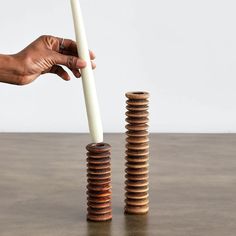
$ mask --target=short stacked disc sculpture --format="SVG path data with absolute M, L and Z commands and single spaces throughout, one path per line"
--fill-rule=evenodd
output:
M 149 149 L 148 126 L 148 103 L 149 93 L 145 92 L 130 92 L 125 94 L 128 99 L 126 102 L 127 103 L 126 122 L 128 123 L 126 126 L 127 131 L 126 134 L 127 135 L 126 142 L 126 170 L 125 168 L 126 175 L 125 188 L 126 192 L 125 197 L 125 213 L 130 214 L 143 214 L 147 213 L 149 209 L 148 178 L 148 167 Z
M 112 219 L 111 196 L 111 174 L 110 155 L 111 145 L 104 143 L 100 143 L 96 144 L 91 144 L 87 145 L 86 149 L 88 150 L 87 155 L 88 156 L 87 161 L 87 178 L 88 182 L 87 189 L 87 200 L 88 208 L 87 219 L 93 221 L 106 221 Z

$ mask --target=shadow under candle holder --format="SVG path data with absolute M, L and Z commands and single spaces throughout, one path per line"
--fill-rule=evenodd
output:
M 126 214 L 125 217 L 125 236 L 134 236 L 132 235 L 139 236 L 148 236 L 148 231 L 147 233 L 148 225 L 148 218 L 149 220 L 148 214 L 138 215 L 130 215 Z
M 96 222 L 88 221 L 87 224 L 87 233 L 86 235 L 90 236 L 101 235 L 105 236 L 109 236 L 113 235 L 111 233 L 111 227 L 112 221 Z

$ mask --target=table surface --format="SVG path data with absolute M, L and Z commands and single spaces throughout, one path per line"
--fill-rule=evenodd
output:
M 112 175 L 113 197 L 113 218 L 112 222 L 96 223 L 86 221 L 86 154 L 85 147 L 90 141 L 89 135 L 80 134 L 0 134 L 0 236 L 64 236 L 93 235 L 146 236 L 150 235 L 165 236 L 187 236 L 204 235 L 209 236 L 236 235 L 236 134 L 150 134 L 150 211 L 148 215 L 138 216 L 123 215 L 124 201 L 124 164 L 125 136 L 120 134 L 109 134 L 105 135 L 106 142 L 112 145 Z

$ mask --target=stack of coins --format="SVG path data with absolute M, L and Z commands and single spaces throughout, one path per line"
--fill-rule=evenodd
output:
M 110 155 L 111 145 L 104 143 L 100 143 L 96 144 L 95 143 L 87 145 L 86 149 L 88 150 L 87 154 L 88 158 L 87 159 L 87 178 L 88 182 L 87 189 L 87 200 L 88 208 L 87 219 L 93 221 L 106 221 L 112 219 L 111 196 L 112 192 L 111 191 L 111 172 Z
M 128 131 L 126 133 L 127 136 L 126 141 L 126 166 L 125 173 L 126 171 L 125 191 L 126 189 L 125 198 L 125 213 L 130 214 L 143 214 L 147 213 L 149 209 L 148 188 L 148 163 L 149 149 L 148 126 L 148 103 L 149 93 L 145 92 L 130 92 L 125 94 L 128 99 L 126 102 L 127 103 L 126 122 L 129 123 L 125 126 Z

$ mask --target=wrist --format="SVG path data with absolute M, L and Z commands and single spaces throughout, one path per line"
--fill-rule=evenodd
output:
M 16 56 L 17 55 L 4 55 L 0 54 L 0 82 L 1 82 L 20 85 L 23 72 L 22 74 L 22 69 L 19 61 Z

